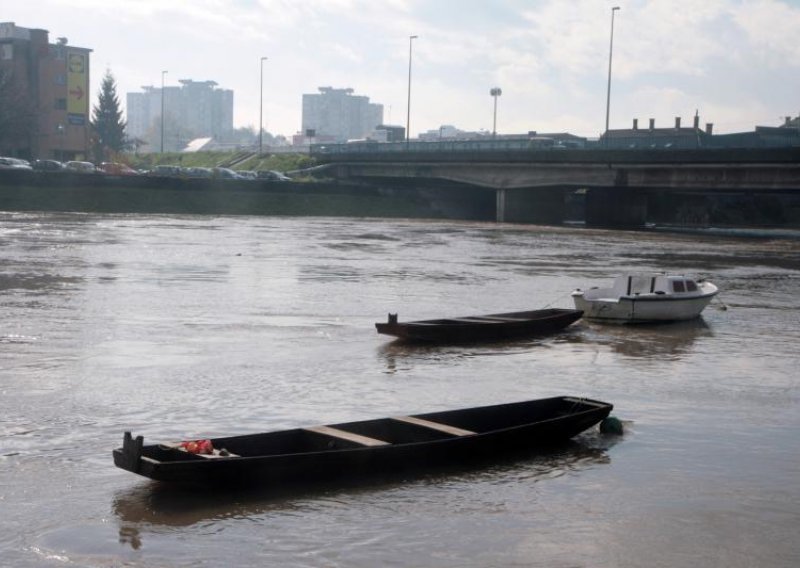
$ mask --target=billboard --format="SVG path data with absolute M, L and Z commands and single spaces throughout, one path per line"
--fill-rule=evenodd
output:
M 85 125 L 89 109 L 88 98 L 89 100 L 88 83 L 88 53 L 73 51 L 67 52 L 67 81 L 68 91 L 67 104 L 68 122 L 73 125 Z

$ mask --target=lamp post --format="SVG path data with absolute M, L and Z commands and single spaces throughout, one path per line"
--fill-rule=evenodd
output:
M 57 153 L 55 157 L 60 161 L 64 161 L 65 148 L 64 139 L 65 128 L 62 123 L 58 123 L 57 127 L 57 131 L 59 135 L 59 148 Z
M 160 73 L 162 74 L 161 87 L 161 153 L 164 154 L 164 140 L 165 100 L 165 94 L 164 90 L 165 80 L 165 76 L 169 71 L 164 70 Z
M 620 9 L 620 7 L 616 6 L 611 9 L 611 28 L 610 39 L 609 56 L 608 75 L 607 98 L 605 129 L 605 145 L 608 146 L 609 142 L 609 125 L 610 103 L 611 77 L 613 45 L 614 18 L 616 11 Z
M 497 137 L 496 136 L 496 129 L 497 107 L 497 100 L 500 95 L 502 95 L 502 90 L 497 87 L 490 89 L 490 94 L 494 99 L 494 103 L 493 126 L 493 138 Z
M 260 60 L 260 102 L 259 125 L 259 156 L 263 155 L 263 65 L 264 61 L 268 59 L 267 57 L 261 57 Z
M 412 65 L 412 44 L 413 40 L 419 37 L 416 35 L 411 35 L 409 38 L 409 58 L 408 81 L 408 89 L 407 112 L 406 134 L 406 138 L 407 150 L 409 149 L 410 139 L 410 111 L 411 89 Z

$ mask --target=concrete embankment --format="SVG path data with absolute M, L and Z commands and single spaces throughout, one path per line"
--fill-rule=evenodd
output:
M 113 176 L 64 173 L 44 173 L 6 170 L 0 172 L 0 211 L 49 211 L 107 213 L 333 216 L 430 218 L 489 220 L 494 219 L 494 195 L 492 191 L 452 186 L 446 184 L 424 187 L 408 185 L 390 186 L 318 182 L 310 183 L 265 181 L 189 179 L 140 176 Z

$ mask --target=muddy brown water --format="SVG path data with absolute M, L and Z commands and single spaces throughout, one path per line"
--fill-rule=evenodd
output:
M 32 566 L 548 566 L 637 567 L 672 566 L 779 567 L 800 565 L 800 385 L 797 376 L 800 323 L 800 241 L 795 239 L 533 227 L 476 223 L 296 218 L 0 213 L 0 566 Z M 351 487 L 285 493 L 276 487 L 248 493 L 175 492 L 112 466 L 111 452 L 127 429 L 152 441 L 226 435 L 561 395 L 586 396 L 612 402 L 627 431 L 621 439 L 590 432 L 547 454 L 495 465 Z M 398 311 L 401 320 L 570 306 L 573 288 L 607 283 L 616 273 L 630 269 L 681 272 L 712 280 L 723 292 L 697 321 L 656 326 L 610 326 L 582 321 L 551 337 L 472 346 L 412 347 L 375 334 L 373 324 Z

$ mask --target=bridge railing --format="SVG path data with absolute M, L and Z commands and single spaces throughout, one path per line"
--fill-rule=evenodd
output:
M 311 146 L 309 154 L 320 163 L 369 162 L 523 162 L 566 163 L 642 164 L 718 163 L 800 163 L 800 147 L 750 148 L 638 148 L 634 149 L 604 148 L 590 142 L 582 148 L 555 143 L 552 139 L 525 139 L 476 140 L 427 142 L 419 141 L 384 143 L 364 141 L 344 144 L 316 144 Z
M 390 154 L 410 152 L 427 154 L 432 153 L 515 150 L 522 151 L 560 147 L 564 148 L 569 147 L 562 143 L 557 143 L 554 138 L 544 137 L 532 137 L 528 138 L 507 138 L 480 140 L 467 140 L 415 141 L 382 143 L 375 141 L 361 141 L 342 144 L 312 144 L 310 150 L 311 155 L 317 157 L 328 155 L 355 154 Z

